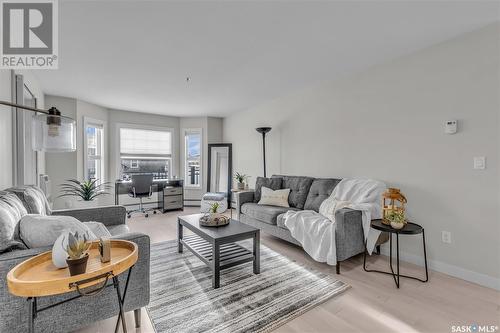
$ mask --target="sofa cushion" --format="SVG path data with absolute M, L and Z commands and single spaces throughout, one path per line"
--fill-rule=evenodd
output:
M 296 210 L 298 209 L 283 207 L 265 205 L 261 205 L 254 203 L 246 203 L 241 206 L 241 213 L 259 221 L 273 225 L 277 225 L 277 216 L 290 210 Z
M 91 221 L 87 221 L 89 222 L 83 222 L 83 224 L 87 226 L 98 239 L 103 237 L 108 238 L 112 236 L 112 235 L 105 225 L 103 223 L 99 222 Z
M 49 215 L 51 214 L 51 209 L 45 195 L 41 189 L 35 186 L 31 185 L 27 185 L 23 186 L 18 186 L 7 189 L 6 191 L 11 192 L 18 196 L 21 201 L 27 210 L 28 214 Z
M 20 237 L 28 248 L 36 248 L 52 246 L 60 235 L 65 231 L 76 232 L 87 235 L 88 239 L 92 240 L 96 240 L 97 238 L 87 225 L 70 216 L 46 216 L 42 215 L 28 214 L 23 217 L 20 222 Z
M 314 178 L 310 177 L 300 176 L 289 176 L 273 175 L 272 178 L 283 178 L 282 187 L 283 189 L 290 188 L 290 194 L 288 199 L 290 207 L 294 207 L 298 209 L 303 209 L 305 204 L 308 193 Z
M 322 179 L 318 178 L 313 181 L 308 194 L 307 197 L 304 208 L 306 210 L 313 210 L 319 213 L 319 208 L 322 202 L 330 196 L 333 190 L 337 185 L 340 181 L 340 179 Z
M 268 178 L 261 177 L 257 177 L 256 181 L 254 197 L 254 202 L 257 203 L 260 201 L 261 197 L 261 187 L 265 187 L 269 188 L 273 190 L 277 190 L 282 189 L 282 179 L 278 177 Z
M 113 225 L 107 226 L 108 231 L 109 231 L 112 236 L 116 236 L 129 233 L 130 231 L 129 227 L 125 224 L 120 224 L 118 225 Z
M 19 223 L 22 217 L 26 215 L 27 212 L 22 203 L 16 195 L 8 192 L 0 191 L 0 253 L 1 253 L 15 249 L 26 249 L 26 246 L 21 241 L 19 237 Z

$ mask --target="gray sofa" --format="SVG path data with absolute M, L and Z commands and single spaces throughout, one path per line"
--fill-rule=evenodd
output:
M 287 210 L 313 210 L 318 212 L 322 201 L 329 197 L 335 187 L 341 179 L 325 178 L 317 178 L 298 176 L 273 175 L 271 179 L 257 177 L 256 192 L 248 191 L 236 193 L 237 219 L 241 222 L 258 228 L 267 233 L 300 246 L 299 242 L 292 237 L 290 232 L 284 224 L 283 215 Z M 336 223 L 336 253 L 338 262 L 336 267 L 337 273 L 340 273 L 340 262 L 365 251 L 361 212 L 346 208 L 337 211 L 335 215 Z M 290 208 L 256 204 L 260 198 L 259 187 L 264 186 L 274 189 L 290 189 L 289 202 Z M 382 243 L 387 240 L 387 235 L 381 235 L 377 244 Z M 377 253 L 381 252 L 378 244 Z
M 132 241 L 138 245 L 139 253 L 139 258 L 132 271 L 124 306 L 125 311 L 135 311 L 136 319 L 136 326 L 140 326 L 140 309 L 149 303 L 150 295 L 150 240 L 148 236 L 140 233 L 130 233 L 126 224 L 126 209 L 121 206 L 114 206 L 84 209 L 51 211 L 49 206 L 42 192 L 37 187 L 19 187 L 0 191 L 0 219 L 0 223 L 5 223 L 6 219 L 16 220 L 27 213 L 33 214 L 62 215 L 72 216 L 82 221 L 95 221 L 102 222 L 116 239 L 122 239 Z M 35 332 L 66 332 L 75 330 L 107 318 L 118 315 L 119 310 L 116 293 L 111 284 L 99 296 L 82 297 L 39 313 L 35 321 Z M 14 234 L 14 238 L 8 245 L 3 236 L 2 241 L 3 251 L 0 255 L 0 332 L 26 332 L 28 328 L 28 303 L 25 298 L 13 296 L 8 292 L 6 280 L 7 273 L 16 265 L 27 259 L 50 249 L 46 248 L 22 249 L 24 246 L 18 234 Z M 43 297 L 38 300 L 38 309 L 75 296 L 76 292 L 58 296 Z M 127 273 L 120 275 L 120 286 L 123 292 Z M 17 227 L 14 233 L 19 233 Z

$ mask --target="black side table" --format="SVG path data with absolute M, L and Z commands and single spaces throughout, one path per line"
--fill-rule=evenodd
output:
M 363 267 L 366 272 L 375 272 L 392 275 L 398 289 L 400 285 L 400 277 L 410 278 L 416 280 L 423 282 L 428 282 L 428 270 L 426 253 L 425 236 L 424 228 L 417 224 L 409 222 L 401 229 L 395 229 L 388 225 L 383 224 L 381 219 L 371 220 L 371 227 L 377 230 L 384 232 L 388 232 L 390 236 L 389 243 L 390 241 L 390 266 L 391 272 L 388 272 L 376 270 L 370 270 L 366 268 L 366 255 L 367 251 L 365 249 L 364 255 L 364 260 Z M 415 277 L 400 274 L 399 261 L 399 235 L 414 235 L 422 233 L 423 248 L 425 265 L 425 280 Z M 396 236 L 396 245 L 397 267 L 396 274 L 393 269 L 392 246 L 392 237 L 394 233 Z M 366 240 L 365 242 L 365 247 L 366 249 Z

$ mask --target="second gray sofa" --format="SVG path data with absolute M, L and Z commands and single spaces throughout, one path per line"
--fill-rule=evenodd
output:
M 256 186 L 257 192 L 249 191 L 236 193 L 237 219 L 241 222 L 258 228 L 267 233 L 300 246 L 299 242 L 293 238 L 290 232 L 284 224 L 283 215 L 289 210 L 313 210 L 319 213 L 319 207 L 324 200 L 329 197 L 340 179 L 330 178 L 316 178 L 301 176 L 293 176 L 273 175 L 271 180 L 259 177 Z M 336 271 L 340 274 L 340 262 L 365 251 L 361 211 L 344 208 L 337 211 L 335 215 L 336 224 L 336 233 L 335 233 L 337 262 Z M 274 189 L 290 189 L 289 202 L 290 208 L 256 204 L 260 198 L 258 183 Z M 386 235 L 382 235 L 377 243 L 382 243 L 387 239 Z M 381 251 L 377 245 L 377 252 Z

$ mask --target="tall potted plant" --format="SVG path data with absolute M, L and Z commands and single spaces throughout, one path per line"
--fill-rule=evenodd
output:
M 61 193 L 58 197 L 71 197 L 76 198 L 77 205 L 83 207 L 94 206 L 95 199 L 100 196 L 110 194 L 106 190 L 110 189 L 109 183 L 102 183 L 97 179 L 88 180 L 84 181 L 80 181 L 75 179 L 68 179 L 65 183 L 61 184 Z

